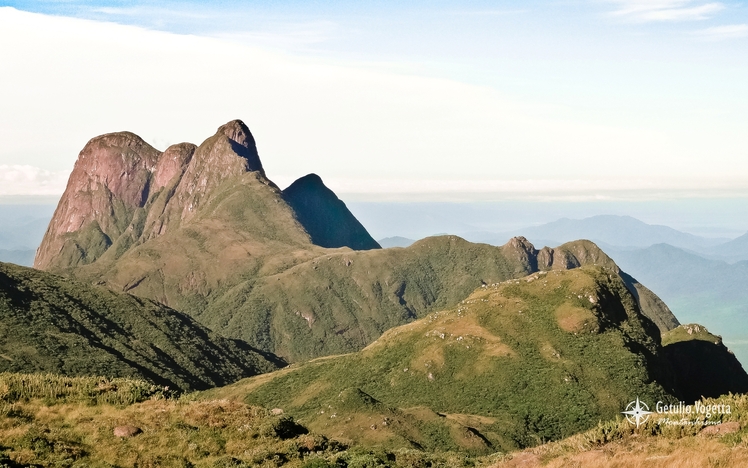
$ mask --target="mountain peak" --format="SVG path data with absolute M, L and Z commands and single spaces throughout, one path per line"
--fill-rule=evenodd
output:
M 251 171 L 261 171 L 263 170 L 256 146 L 255 140 L 249 129 L 243 121 L 237 119 L 229 122 L 218 128 L 217 134 L 226 136 L 230 140 L 233 150 L 239 155 L 248 160 L 248 169 Z
M 291 184 L 286 190 L 291 190 L 291 191 L 299 189 L 301 187 L 311 188 L 315 188 L 319 190 L 329 190 L 325 185 L 321 177 L 314 173 L 310 173 L 298 179 Z
M 333 248 L 346 246 L 356 250 L 368 250 L 381 248 L 333 191 L 326 187 L 321 178 L 317 175 L 312 173 L 298 179 L 282 192 L 284 200 L 292 207 L 299 222 L 309 234 L 314 244 L 324 247 Z

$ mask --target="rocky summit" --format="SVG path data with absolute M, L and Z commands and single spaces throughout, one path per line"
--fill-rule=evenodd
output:
M 37 254 L 34 265 L 38 269 L 58 270 L 94 262 L 113 246 L 117 249 L 117 257 L 132 246 L 159 236 L 193 218 L 219 186 L 227 179 L 252 174 L 259 183 L 267 185 L 270 190 L 280 191 L 265 177 L 252 134 L 244 123 L 237 120 L 221 126 L 215 134 L 198 147 L 188 143 L 172 145 L 162 153 L 149 145 L 136 135 L 126 132 L 107 134 L 92 139 L 81 152 L 72 172 L 67 186 Z

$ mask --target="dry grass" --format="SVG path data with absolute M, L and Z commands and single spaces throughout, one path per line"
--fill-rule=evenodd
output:
M 647 437 L 640 439 L 634 438 L 609 444 L 603 447 L 555 456 L 550 459 L 544 456 L 542 448 L 517 453 L 510 456 L 505 460 L 495 464 L 492 468 L 526 467 L 563 468 L 579 467 L 588 468 L 688 468 L 717 467 L 748 467 L 748 447 L 744 444 L 732 446 L 715 439 L 709 439 L 698 437 L 691 437 L 675 440 L 658 437 Z
M 303 430 L 293 434 L 293 426 L 284 425 L 282 417 L 273 416 L 263 409 L 228 400 L 196 401 L 180 401 L 159 399 L 123 407 L 107 405 L 87 406 L 76 403 L 47 406 L 38 400 L 4 406 L 0 420 L 0 445 L 9 449 L 4 450 L 5 457 L 17 463 L 47 466 L 117 466 L 221 466 L 222 460 L 235 459 L 233 466 L 276 466 L 280 464 L 297 467 L 302 463 L 304 454 L 313 451 L 325 452 L 329 446 L 325 438 L 303 434 Z M 130 439 L 113 436 L 113 428 L 122 425 L 132 425 L 143 431 Z
M 596 317 L 589 310 L 579 307 L 572 306 L 571 304 L 565 303 L 555 310 L 555 315 L 561 329 L 568 332 L 579 332 L 584 330 L 588 324 L 596 324 Z
M 704 431 L 701 423 L 706 420 L 704 416 L 692 416 L 685 419 L 698 423 L 692 426 L 662 426 L 657 422 L 665 416 L 655 414 L 642 428 L 636 429 L 624 420 L 602 424 L 597 428 L 569 438 L 522 451 L 504 455 L 498 462 L 491 464 L 491 468 L 523 467 L 528 468 L 564 468 L 568 467 L 595 468 L 693 468 L 707 467 L 722 468 L 748 466 L 748 395 L 729 395 L 720 398 L 703 400 L 705 404 L 725 403 L 731 406 L 732 414 L 720 416 L 722 421 L 735 428 L 742 427 L 738 432 L 715 435 L 707 435 L 709 431 Z M 713 429 L 721 426 L 704 426 Z

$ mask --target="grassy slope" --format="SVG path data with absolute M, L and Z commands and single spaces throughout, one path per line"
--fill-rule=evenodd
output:
M 51 372 L 69 375 L 99 375 L 140 377 L 161 384 L 183 389 L 197 389 L 223 385 L 247 376 L 276 369 L 278 365 L 244 343 L 225 339 L 201 326 L 188 316 L 153 302 L 124 294 L 118 294 L 104 288 L 82 284 L 59 276 L 9 264 L 0 264 L 0 371 L 25 372 Z
M 361 443 L 374 443 L 392 447 L 446 448 L 480 452 L 531 445 L 568 436 L 616 415 L 633 394 L 656 400 L 668 394 L 654 379 L 660 337 L 655 326 L 641 315 L 622 281 L 611 270 L 588 266 L 574 270 L 549 272 L 482 288 L 450 310 L 432 313 L 419 321 L 393 329 L 359 353 L 316 360 L 208 392 L 209 396 L 245 397 L 248 403 L 281 407 L 317 432 Z
M 702 416 L 687 418 L 697 424 L 690 426 L 660 426 L 657 414 L 638 429 L 619 417 L 597 425 L 588 431 L 523 451 L 495 452 L 485 456 L 473 456 L 447 451 L 442 446 L 436 453 L 410 449 L 370 449 L 357 445 L 348 446 L 309 430 L 286 415 L 277 415 L 263 408 L 225 399 L 212 399 L 200 394 L 176 399 L 162 389 L 141 381 L 97 378 L 68 378 L 49 375 L 0 374 L 0 466 L 155 467 L 262 467 L 347 468 L 480 467 L 505 468 L 522 466 L 527 468 L 580 466 L 589 467 L 741 467 L 748 463 L 748 397 L 741 395 L 720 397 L 703 403 L 730 404 L 731 414 L 712 417 L 709 421 L 737 424 L 737 431 L 726 435 L 709 437 L 699 433 L 706 419 Z M 135 426 L 142 432 L 130 438 L 114 437 L 113 428 L 123 425 Z
M 38 375 L 0 374 L 0 466 L 173 467 L 203 466 L 208 467 L 276 466 L 281 464 L 299 467 L 303 458 L 313 452 L 318 452 L 318 456 L 338 452 L 337 445 L 320 436 L 308 435 L 308 431 L 285 416 L 273 415 L 265 409 L 227 401 L 194 402 L 175 399 L 144 382 L 129 380 L 107 380 L 99 378 L 71 378 Z M 115 437 L 113 428 L 129 424 L 142 432 L 131 438 Z

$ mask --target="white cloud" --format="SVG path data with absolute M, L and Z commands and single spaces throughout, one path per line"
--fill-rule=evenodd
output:
M 45 195 L 54 196 L 62 194 L 65 188 L 70 171 L 49 171 L 37 167 L 26 165 L 0 165 L 0 196 L 39 195 Z
M 315 21 L 299 23 L 279 23 L 266 25 L 265 29 L 250 31 L 219 31 L 207 32 L 206 35 L 217 38 L 230 40 L 254 46 L 264 46 L 289 50 L 302 50 L 306 47 L 326 42 L 334 36 L 338 28 L 337 24 L 331 21 Z
M 735 25 L 726 25 L 702 29 L 695 32 L 695 34 L 709 40 L 716 41 L 720 40 L 733 39 L 748 37 L 748 24 L 737 24 Z
M 136 24 L 159 30 L 181 32 L 188 31 L 193 34 L 230 40 L 257 46 L 264 46 L 286 50 L 304 50 L 309 47 L 328 41 L 340 30 L 335 22 L 327 20 L 287 21 L 280 18 L 264 15 L 261 21 L 257 20 L 256 15 L 251 9 L 221 8 L 205 8 L 199 5 L 182 5 L 178 8 L 139 5 L 134 7 L 97 7 L 85 10 L 85 16 L 91 19 L 111 21 L 117 23 Z
M 618 8 L 611 13 L 612 15 L 640 22 L 694 21 L 707 19 L 725 8 L 725 4 L 718 2 L 701 3 L 690 0 L 611 0 L 611 2 L 617 4 Z
M 217 38 L 180 35 L 115 24 L 26 13 L 0 7 L 0 44 L 14 44 L 0 49 L 0 101 L 0 164 L 5 164 L 0 194 L 60 193 L 64 187 L 64 169 L 70 170 L 80 149 L 94 135 L 121 130 L 133 131 L 163 151 L 166 142 L 201 142 L 226 121 L 241 117 L 254 133 L 267 175 L 281 184 L 314 171 L 340 193 L 525 193 L 529 190 L 597 194 L 623 180 L 623 189 L 655 190 L 661 181 L 689 177 L 695 180 L 748 175 L 744 157 L 745 135 L 740 118 L 730 120 L 739 130 L 720 128 L 717 134 L 700 114 L 694 126 L 674 131 L 661 124 L 627 124 L 612 118 L 580 120 L 564 109 L 530 103 L 495 89 L 451 80 L 396 73 L 379 65 L 294 56 Z M 626 184 L 645 173 L 653 182 Z M 661 188 L 677 190 L 682 185 L 662 183 Z
M 116 17 L 161 17 L 182 18 L 203 20 L 217 16 L 214 14 L 210 14 L 206 11 L 191 9 L 172 9 L 160 7 L 146 6 L 141 5 L 136 7 L 95 7 L 88 10 L 92 13 L 99 13 L 104 15 L 108 15 Z

